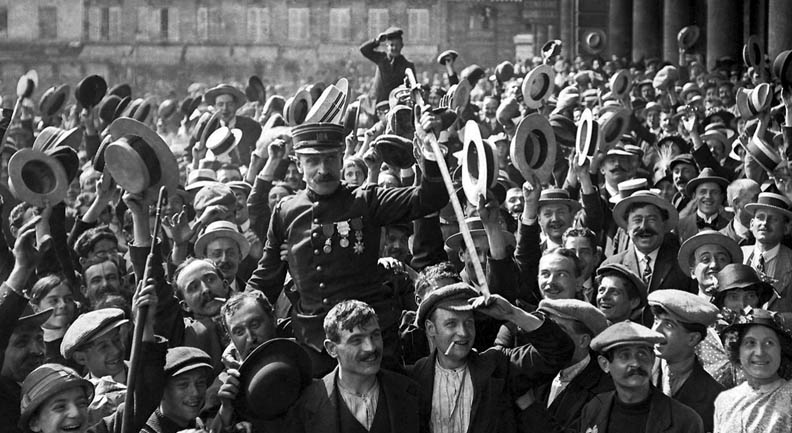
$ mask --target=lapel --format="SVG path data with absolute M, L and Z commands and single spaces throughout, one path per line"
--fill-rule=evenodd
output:
M 315 383 L 313 387 L 314 391 L 310 395 L 306 402 L 305 406 L 308 416 L 305 422 L 307 431 L 318 431 L 332 433 L 338 433 L 338 417 L 337 396 L 335 394 L 338 365 L 334 370 L 323 378 L 320 383 Z
M 418 414 L 417 399 L 415 393 L 410 390 L 410 381 L 400 380 L 405 378 L 395 375 L 387 371 L 381 370 L 379 374 L 380 386 L 385 396 L 388 407 L 388 415 L 390 423 L 390 432 L 403 431 L 418 425 Z
M 624 256 L 623 257 L 622 263 L 626 266 L 637 275 L 640 277 L 641 275 L 640 269 L 638 265 L 636 252 L 634 247 L 623 252 Z
M 477 352 L 474 350 L 468 354 L 468 366 L 474 392 L 473 397 L 469 427 L 471 430 L 474 426 L 474 420 L 476 420 L 477 411 L 481 404 L 484 391 L 491 373 Z
M 594 428 L 597 430 L 591 430 L 605 432 L 607 431 L 608 422 L 616 391 L 611 391 L 599 395 L 594 398 L 599 400 L 600 406 L 594 421 Z
M 660 287 L 674 266 L 677 266 L 675 259 L 676 255 L 671 253 L 665 241 L 661 246 L 656 259 L 656 265 L 652 270 L 652 276 L 651 278 L 648 292 L 650 293 Z
M 651 388 L 651 400 L 646 429 L 646 433 L 659 433 L 668 430 L 672 423 L 671 398 L 667 397 L 654 387 Z
M 589 363 L 567 386 L 555 399 L 548 409 L 553 414 L 558 412 L 562 403 L 569 408 L 567 411 L 572 412 L 570 409 L 574 409 L 574 412 L 579 412 L 587 402 L 582 399 L 579 390 L 593 394 L 594 388 L 598 385 L 602 371 L 597 363 L 596 354 L 591 353 Z M 545 406 L 549 397 L 550 385 L 549 384 L 541 398 Z M 569 396 L 570 401 L 566 401 Z

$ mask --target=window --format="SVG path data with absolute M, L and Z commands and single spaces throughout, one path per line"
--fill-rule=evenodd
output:
M 288 8 L 288 39 L 294 41 L 301 41 L 308 40 L 310 36 L 309 25 L 310 27 L 309 16 L 309 8 Z
M 372 38 L 387 29 L 389 25 L 389 18 L 387 9 L 369 9 L 368 33 Z
M 408 9 L 408 32 L 406 36 L 408 39 L 418 41 L 427 41 L 430 39 L 429 28 L 429 9 Z
M 150 30 L 152 12 L 149 8 L 144 6 L 137 7 L 137 25 L 136 32 L 137 40 L 141 40 L 146 41 L 150 40 L 151 33 Z
M 154 19 L 153 24 L 157 30 L 157 35 L 161 41 L 178 41 L 179 37 L 179 17 L 177 8 L 161 8 L 152 18 Z
M 120 19 L 121 7 L 91 7 L 88 11 L 88 39 L 92 41 L 115 41 L 120 39 Z
M 53 6 L 40 6 L 38 10 L 39 14 L 39 35 L 41 39 L 57 39 L 57 7 Z
M 350 30 L 350 9 L 346 8 L 331 8 L 329 18 L 330 19 L 329 26 L 329 39 L 333 41 L 347 41 L 351 39 Z
M 196 23 L 196 27 L 197 39 L 201 41 L 206 41 L 209 39 L 208 24 L 208 9 L 205 7 L 199 7 L 197 10 Z
M 8 7 L 0 7 L 0 37 L 4 38 L 8 36 Z
M 252 42 L 266 42 L 270 36 L 270 17 L 269 8 L 263 7 L 252 7 L 248 9 L 247 23 L 248 25 L 248 40 Z

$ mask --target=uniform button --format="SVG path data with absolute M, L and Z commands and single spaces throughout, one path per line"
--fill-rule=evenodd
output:
M 323 304 L 328 305 L 330 304 L 330 302 L 328 298 L 324 298 L 322 301 Z
M 313 234 L 312 232 L 312 237 L 315 239 L 319 237 L 319 233 L 315 232 Z
M 314 255 L 319 255 L 321 251 L 319 249 L 315 249 L 313 252 Z
M 316 269 L 316 271 L 321 272 L 323 270 L 322 266 L 317 266 Z
M 320 283 L 319 286 L 320 289 L 325 289 L 326 286 L 325 283 Z

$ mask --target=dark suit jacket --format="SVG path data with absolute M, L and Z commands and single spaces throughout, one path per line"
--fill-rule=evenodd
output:
M 377 68 L 374 80 L 374 85 L 377 102 L 388 100 L 390 92 L 395 88 L 404 83 L 405 71 L 410 68 L 415 73 L 415 66 L 402 55 L 400 55 L 391 62 L 385 53 L 375 50 L 379 45 L 378 41 L 375 39 L 365 42 L 360 48 L 361 54 L 376 64 Z
M 315 380 L 303 393 L 298 401 L 288 414 L 286 422 L 289 432 L 328 433 L 344 433 L 339 431 L 338 406 L 338 401 L 342 401 L 338 393 L 336 385 L 338 366 L 321 380 Z M 408 378 L 396 373 L 381 369 L 378 375 L 381 390 L 384 394 L 387 402 L 391 432 L 421 432 L 419 421 L 419 388 L 417 384 Z
M 526 334 L 532 343 L 512 349 L 491 348 L 483 352 L 471 351 L 467 360 L 474 391 L 469 427 L 468 431 L 478 433 L 514 432 L 516 428 L 513 406 L 514 397 L 532 388 L 551 381 L 563 365 L 567 364 L 573 353 L 572 342 L 560 327 L 548 319 L 535 331 Z M 431 356 L 420 359 L 414 366 L 408 368 L 408 375 L 418 382 L 421 388 L 419 412 L 422 425 L 428 426 L 430 421 L 436 358 L 436 352 Z
M 249 167 L 252 152 L 256 149 L 256 144 L 262 132 L 262 128 L 260 124 L 249 117 L 241 116 L 236 116 L 235 127 L 242 131 L 242 137 L 238 145 L 238 149 L 240 157 L 241 163 Z
M 653 388 L 650 395 L 651 400 L 649 413 L 645 429 L 645 433 L 704 433 L 701 417 L 694 410 L 675 400 L 666 396 L 661 392 Z M 616 391 L 611 391 L 596 396 L 584 407 L 581 422 L 580 433 L 590 432 L 607 433 L 608 422 Z
M 590 361 L 584 370 L 579 373 L 553 401 L 548 408 L 547 403 L 551 387 L 550 383 L 542 385 L 535 389 L 536 402 L 517 415 L 519 431 L 532 431 L 546 433 L 574 433 L 578 431 L 580 426 L 580 417 L 584 406 L 598 394 L 615 390 L 610 376 L 602 371 L 597 361 L 597 355 L 592 352 Z
M 703 420 L 705 432 L 713 432 L 714 408 L 714 404 L 715 398 L 725 389 L 710 374 L 705 371 L 698 359 L 696 359 L 692 372 L 680 389 L 673 396 L 673 398 L 695 410 Z
M 679 220 L 676 232 L 678 233 L 681 243 L 699 232 L 700 230 L 697 225 L 697 213 L 694 211 L 687 216 Z M 715 221 L 715 230 L 721 230 L 729 224 L 734 215 L 721 211 Z
M 652 266 L 653 270 L 648 290 L 648 294 L 659 289 L 675 289 L 684 290 L 694 294 L 698 292 L 698 288 L 696 282 L 680 269 L 677 263 L 677 253 L 680 245 L 673 234 L 666 237 L 660 248 L 656 261 Z M 639 276 L 641 275 L 634 248 L 629 249 L 606 259 L 602 264 L 617 263 L 623 264 Z

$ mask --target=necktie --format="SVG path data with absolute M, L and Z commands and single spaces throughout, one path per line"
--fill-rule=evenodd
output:
M 644 271 L 642 277 L 643 281 L 648 285 L 651 278 L 652 272 L 651 263 L 651 259 L 649 256 L 645 256 L 645 266 Z
M 760 254 L 757 266 L 757 271 L 760 273 L 765 273 L 765 267 L 766 265 L 765 260 L 763 254 Z

